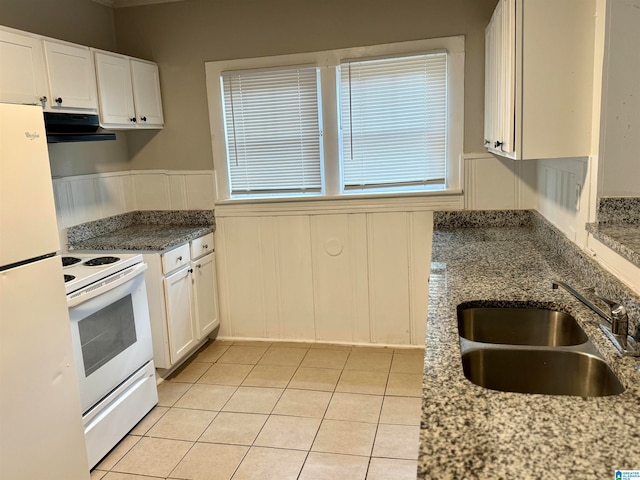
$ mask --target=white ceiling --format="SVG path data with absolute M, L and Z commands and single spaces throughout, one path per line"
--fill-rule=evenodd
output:
M 174 2 L 183 0 L 92 0 L 94 2 L 114 8 L 128 7 L 133 6 L 145 5 L 154 4 Z

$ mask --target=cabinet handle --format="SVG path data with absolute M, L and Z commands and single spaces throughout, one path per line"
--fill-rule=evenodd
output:
M 178 262 L 182 261 L 183 257 L 182 256 L 178 256 L 180 257 L 177 257 L 176 261 Z
M 208 247 L 209 249 L 208 244 L 204 244 L 203 247 L 204 249 L 208 249 Z
M 193 269 L 189 269 L 189 271 L 188 269 L 189 273 L 193 273 Z
M 490 144 L 490 140 L 486 139 L 484 141 L 484 145 L 488 145 Z
M 130 121 L 134 123 L 138 122 L 136 121 L 138 120 L 134 117 L 130 118 Z
M 497 148 L 503 145 L 504 143 L 505 142 L 497 141 L 494 143 L 494 147 Z
M 39 99 L 42 104 L 45 104 L 47 102 L 48 98 L 45 96 L 41 96 L 43 97 L 39 97 L 41 98 Z
M 201 268 L 201 264 L 197 264 L 196 266 L 199 270 Z
M 140 118 L 141 120 L 141 121 L 145 122 L 147 121 L 147 117 L 145 116 Z
M 55 102 L 59 105 L 61 105 L 63 101 L 64 100 L 60 97 L 59 97 L 55 99 Z

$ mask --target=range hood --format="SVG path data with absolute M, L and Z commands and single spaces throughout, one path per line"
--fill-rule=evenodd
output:
M 116 138 L 115 133 L 104 130 L 100 127 L 98 114 L 44 112 L 44 118 L 47 137 L 47 143 L 78 142 L 92 141 L 115 140 Z

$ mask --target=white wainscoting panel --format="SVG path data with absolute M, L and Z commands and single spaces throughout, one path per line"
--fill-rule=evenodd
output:
M 536 207 L 536 161 L 516 161 L 488 154 L 466 154 L 463 156 L 464 162 L 464 189 L 465 209 L 474 210 L 531 209 Z
M 433 213 L 429 211 L 349 213 L 329 213 L 317 212 L 296 215 L 224 216 L 217 218 L 216 240 L 221 324 L 220 337 L 242 337 L 407 345 L 423 345 L 425 338 Z
M 184 210 L 213 209 L 215 193 L 212 171 L 177 171 L 153 170 L 151 171 L 127 171 L 54 178 L 53 182 L 59 228 L 64 229 L 74 225 L 136 210 Z

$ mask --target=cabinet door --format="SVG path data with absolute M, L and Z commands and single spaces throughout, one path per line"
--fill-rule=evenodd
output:
M 202 339 L 212 331 L 215 327 L 219 325 L 215 263 L 215 253 L 211 253 L 196 261 L 192 262 L 194 302 L 198 339 Z
M 197 335 L 193 319 L 192 306 L 192 294 L 190 268 L 187 267 L 180 270 L 164 278 L 164 284 L 165 296 L 171 363 L 174 364 L 192 348 L 197 344 Z
M 86 47 L 65 44 L 49 41 L 44 41 L 46 63 L 51 97 L 46 109 L 59 110 L 89 109 L 97 111 L 96 80 L 90 49 Z
M 138 120 L 137 125 L 141 127 L 157 128 L 163 126 L 163 117 L 159 77 L 158 66 L 152 63 L 131 59 L 131 65 L 133 89 L 135 108 Z
M 129 60 L 127 57 L 108 54 L 101 52 L 95 52 L 95 60 L 100 110 L 100 120 L 103 125 L 110 128 L 119 127 L 131 128 L 136 119 L 133 101 L 133 95 Z
M 41 103 L 41 99 L 47 97 L 47 89 L 44 58 L 41 40 L 36 38 L 11 32 L 0 30 L 0 102 L 5 103 L 30 104 L 36 105 Z
M 501 147 L 502 152 L 509 154 L 515 154 L 515 50 L 515 0 L 502 0 L 502 12 L 501 22 L 499 26 L 501 39 L 500 48 L 501 70 L 500 68 L 501 86 L 500 136 L 502 144 Z

